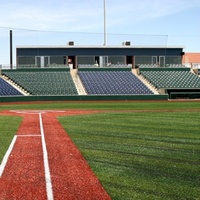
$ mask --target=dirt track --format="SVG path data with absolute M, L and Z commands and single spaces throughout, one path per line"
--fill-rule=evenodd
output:
M 69 137 L 56 118 L 56 116 L 63 115 L 67 115 L 86 114 L 93 113 L 93 111 L 80 111 L 50 112 L 48 111 L 40 113 L 40 111 L 24 111 L 28 113 L 20 113 L 20 111 L 5 111 L 0 114 L 3 115 L 13 115 L 22 116 L 23 120 L 17 133 L 17 138 L 14 146 L 2 175 L 0 178 L 0 200 L 6 200 L 4 199 L 14 200 L 12 199 L 20 200 L 24 199 L 29 200 L 36 199 L 40 200 L 47 199 L 81 200 L 88 199 L 95 199 L 101 200 L 111 199 L 100 183 L 79 151 Z M 41 115 L 42 123 L 42 128 L 44 133 L 45 143 L 48 155 L 48 161 L 50 172 L 50 183 L 47 179 L 44 164 L 44 151 L 42 147 L 42 135 L 41 126 L 38 115 Z M 52 192 L 52 196 L 48 194 Z M 52 186 L 52 191 L 50 186 Z

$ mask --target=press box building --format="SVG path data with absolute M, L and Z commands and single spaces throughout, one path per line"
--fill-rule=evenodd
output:
M 42 68 L 49 67 L 70 66 L 75 69 L 82 65 L 86 65 L 102 67 L 108 67 L 111 65 L 131 66 L 129 67 L 134 68 L 142 64 L 149 65 L 156 65 L 160 67 L 164 67 L 169 64 L 182 64 L 182 57 L 184 54 L 183 47 L 173 46 L 135 46 L 130 44 L 130 42 L 125 42 L 119 46 L 80 46 L 74 45 L 74 42 L 69 42 L 68 45 L 62 46 L 20 46 L 16 48 L 16 61 L 17 67 L 27 66 L 34 67 L 40 67 Z

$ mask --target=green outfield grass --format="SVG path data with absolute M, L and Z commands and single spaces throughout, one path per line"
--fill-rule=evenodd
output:
M 60 102 L 51 102 L 29 103 L 25 103 L 19 104 L 11 103 L 7 104 L 3 103 L 0 103 L 0 111 L 2 110 L 23 109 L 82 109 L 97 110 L 95 109 L 102 110 L 131 110 L 135 109 L 144 110 L 153 110 L 157 109 L 161 110 L 172 109 L 184 109 L 182 110 L 189 109 L 196 109 L 200 110 L 200 102 L 168 102 L 170 101 L 157 102 L 151 101 L 153 102 L 145 101 L 141 102 L 133 101 L 115 101 L 117 102 L 111 101 L 104 102 L 82 101 L 78 101 L 70 102 L 66 101 Z
M 20 117 L 2 116 L 0 114 L 0 165 L 2 160 L 2 159 L 8 148 L 13 138 L 13 137 L 16 133 L 21 122 L 22 118 Z
M 200 102 L 136 102 L 132 101 L 116 102 L 45 102 L 38 104 L 17 104 L 11 103 L 8 105 L 0 104 L 0 110 L 33 109 L 59 109 L 63 110 L 74 109 L 107 110 L 101 113 L 75 116 L 67 116 L 59 117 L 59 120 L 65 129 L 84 156 L 110 196 L 115 200 L 150 199 L 163 199 L 179 200 L 182 199 L 199 199 L 200 193 L 200 133 L 199 129 L 200 113 Z M 3 155 L 2 144 L 5 150 L 8 145 L 5 145 L 5 137 L 10 133 L 14 134 L 20 123 L 21 118 L 0 116 L 1 123 L 0 126 L 0 155 Z M 3 130 L 7 130 L 6 134 L 2 135 Z
M 127 112 L 105 113 L 81 116 L 60 117 L 59 119 L 70 136 L 83 154 L 95 173 L 99 178 L 104 187 L 114 200 L 129 199 L 174 199 L 199 199 L 200 193 L 200 134 L 199 130 L 200 112 L 185 112 L 183 108 L 182 112 L 176 112 L 172 110 L 169 112 Z

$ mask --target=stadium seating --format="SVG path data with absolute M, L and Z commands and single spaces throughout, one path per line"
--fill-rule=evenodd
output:
M 80 64 L 79 63 L 78 68 L 91 68 L 98 67 L 93 64 Z
M 11 85 L 1 78 L 0 79 L 0 96 L 20 96 L 23 94 L 21 93 Z
M 187 66 L 180 64 L 179 64 L 167 64 L 166 67 L 175 68 L 183 68 Z
M 105 64 L 107 65 L 103 67 L 108 68 L 130 68 L 132 67 L 126 64 Z M 79 63 L 78 68 L 98 68 L 99 66 L 100 65 L 90 64 L 80 64 Z
M 200 88 L 200 78 L 196 75 L 192 73 L 189 71 L 141 71 L 141 75 L 145 78 L 158 89 L 161 88 Z
M 153 92 L 145 85 L 130 71 L 79 71 L 79 76 L 88 94 L 103 94 L 101 95 L 110 94 L 115 94 L 119 95 L 126 94 L 153 94 Z
M 40 71 L 30 72 L 26 71 L 22 72 L 16 71 L 18 72 L 10 71 L 9 72 L 5 72 L 3 73 L 7 76 L 27 91 L 32 95 L 74 95 L 78 94 L 75 86 L 70 74 L 70 72 L 62 71 Z
M 141 64 L 140 63 L 139 68 L 157 68 L 159 66 L 155 64 Z
M 93 69 L 82 69 L 78 71 L 78 75 L 86 92 L 86 94 L 91 95 L 139 95 L 154 94 L 153 90 L 149 89 L 137 76 L 127 69 L 97 69 Z M 78 90 L 76 87 L 69 70 L 63 69 L 56 70 L 52 69 L 51 70 L 47 69 L 39 70 L 32 69 L 26 70 L 22 69 L 20 70 L 4 70 L 3 73 L 5 75 L 12 81 L 17 84 L 31 95 L 40 95 L 63 96 L 78 95 Z M 193 73 L 189 71 L 191 69 L 185 68 L 170 68 L 144 68 L 140 69 L 139 73 L 149 82 L 157 89 L 200 89 L 200 77 Z M 5 80 L 1 79 L 1 88 L 0 95 L 23 95 L 9 84 Z M 7 88 L 11 86 L 12 90 Z
M 156 64 L 141 64 L 140 63 L 139 68 L 157 68 L 160 67 Z M 166 64 L 165 67 L 170 68 L 182 68 L 187 67 L 185 65 L 179 64 Z

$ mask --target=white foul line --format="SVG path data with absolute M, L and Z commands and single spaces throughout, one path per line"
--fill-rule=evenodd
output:
M 48 112 L 53 113 L 57 112 L 62 113 L 67 111 L 59 110 L 10 110 L 10 112 L 13 112 L 21 114 L 37 114 L 42 113 L 40 114 L 50 113 Z
M 47 200 L 51 200 L 55 199 L 53 198 L 53 194 L 51 178 L 49 164 L 48 159 L 48 155 L 46 145 L 44 134 L 43 124 L 42 119 L 42 115 L 40 112 L 39 115 L 40 127 L 42 143 L 43 154 L 44 164 L 45 176 L 46 186 Z
M 42 113 L 39 113 L 40 130 L 41 134 L 42 145 L 43 153 L 44 166 L 45 174 L 46 190 L 47 196 L 47 200 L 53 200 L 53 194 L 51 178 L 49 164 L 48 160 L 48 156 L 45 139 L 44 134 L 43 124 L 42 119 Z M 14 136 L 12 141 L 3 159 L 1 164 L 0 165 L 0 179 L 2 175 L 6 165 L 11 152 L 15 144 L 17 137 L 20 136 L 24 137 L 24 136 L 28 137 L 33 136 L 41 136 L 39 135 L 34 135 L 30 134 L 32 135 L 16 135 Z
M 0 178 L 2 176 L 3 172 L 8 160 L 10 154 L 13 148 L 17 138 L 16 134 L 13 138 L 13 139 L 4 157 L 0 166 Z

